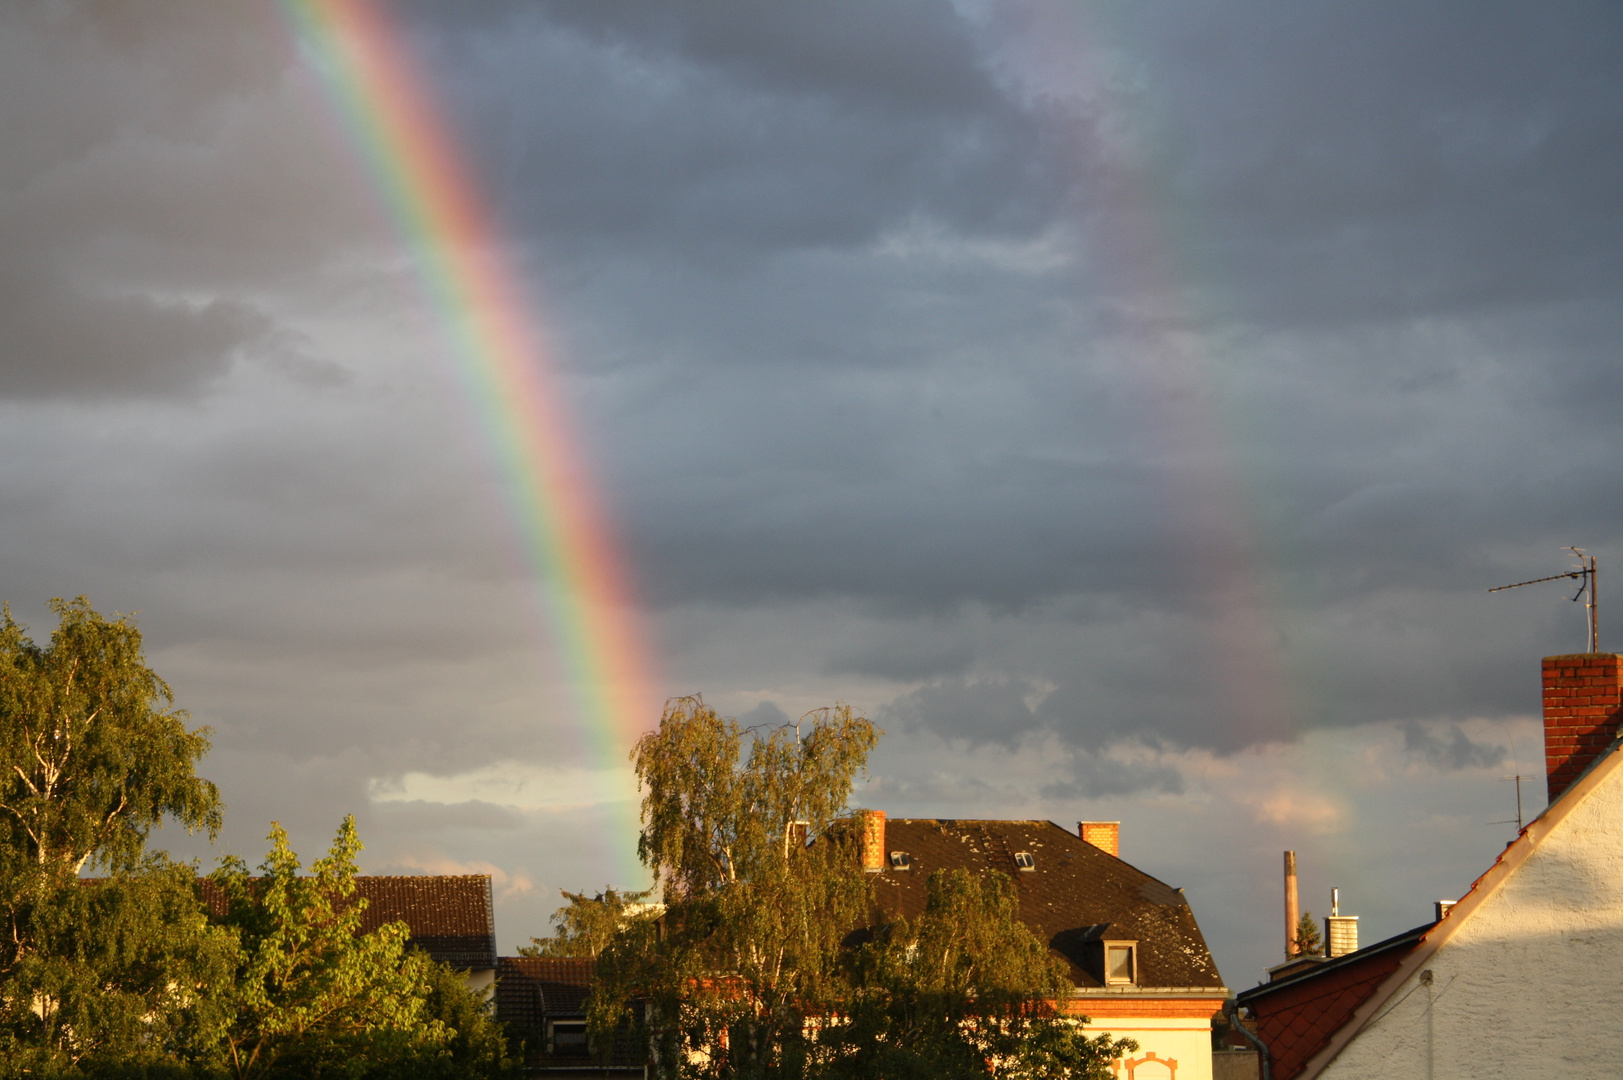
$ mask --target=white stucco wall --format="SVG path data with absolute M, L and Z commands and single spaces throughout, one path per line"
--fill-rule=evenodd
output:
M 1623 768 L 1613 768 L 1531 851 L 1529 855 L 1395 992 L 1373 1019 L 1320 1075 L 1328 1080 L 1390 1078 L 1559 1078 L 1623 1076 Z

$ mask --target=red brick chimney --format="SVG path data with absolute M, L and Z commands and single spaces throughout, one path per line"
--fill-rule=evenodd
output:
M 1623 655 L 1602 652 L 1546 657 L 1543 661 L 1543 700 L 1548 796 L 1552 803 L 1618 735 L 1619 722 L 1623 717 Z
M 886 812 L 875 810 L 862 810 L 860 814 L 861 822 L 860 855 L 861 866 L 864 871 L 872 873 L 880 872 L 885 868 L 887 856 L 885 851 L 886 833 Z

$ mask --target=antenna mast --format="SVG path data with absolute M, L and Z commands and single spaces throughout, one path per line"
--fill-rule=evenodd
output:
M 1490 593 L 1518 588 L 1528 585 L 1564 579 L 1576 579 L 1581 581 L 1579 591 L 1571 598 L 1574 603 L 1582 597 L 1587 599 L 1585 603 L 1588 618 L 1589 642 L 1588 653 L 1598 653 L 1598 604 L 1596 588 L 1597 568 L 1596 557 L 1574 546 L 1567 547 L 1578 560 L 1579 568 L 1565 573 L 1488 589 Z

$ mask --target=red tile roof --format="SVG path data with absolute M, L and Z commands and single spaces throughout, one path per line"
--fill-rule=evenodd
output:
M 1415 947 L 1432 924 L 1428 924 L 1349 954 L 1315 965 L 1237 995 L 1237 1002 L 1256 1016 L 1255 1032 L 1268 1049 L 1274 1080 L 1292 1080 L 1366 999 Z
M 410 929 L 410 942 L 435 959 L 461 969 L 486 969 L 496 967 L 496 948 L 490 878 L 486 875 L 453 876 L 356 876 L 357 896 L 369 902 L 362 915 L 362 932 L 369 932 L 388 922 L 405 921 Z M 225 897 L 210 879 L 199 879 L 203 898 L 215 918 L 224 914 Z

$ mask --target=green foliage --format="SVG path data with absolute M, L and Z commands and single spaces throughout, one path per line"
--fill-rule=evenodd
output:
M 51 602 L 60 622 L 47 646 L 36 645 L 5 609 L 0 618 L 0 1051 L 15 1070 L 147 1068 L 205 1045 L 221 1027 L 221 1008 L 212 994 L 229 968 L 230 936 L 208 927 L 197 893 L 194 869 L 143 854 L 147 835 L 167 814 L 191 829 L 217 829 L 221 815 L 216 788 L 195 775 L 195 764 L 208 747 L 206 729 L 187 730 L 184 713 L 172 709 L 170 690 L 144 663 L 139 632 L 124 617 L 102 618 L 83 599 Z M 96 884 L 80 883 L 75 874 L 87 864 L 106 868 L 112 876 Z
M 419 1037 L 405 1054 L 392 1059 L 371 1062 L 364 1073 L 367 1080 L 467 1080 L 518 1076 L 518 1064 L 509 1054 L 507 1035 L 492 1013 L 492 1000 L 469 987 L 463 974 L 443 964 L 428 964 L 423 1017 L 429 1026 L 437 1024 L 445 1030 L 447 1037 L 432 1045 Z
M 100 882 L 68 880 L 51 889 L 39 902 L 13 912 L 32 945 L 9 965 L 0 998 L 0 1059 L 48 1072 L 78 1067 L 96 1072 L 151 1067 L 198 1056 L 217 1041 L 228 1019 L 219 991 L 229 983 L 234 944 L 231 934 L 208 924 L 198 896 L 195 869 L 155 855 Z
M 345 818 L 328 855 L 312 864 L 310 876 L 299 875 L 300 864 L 280 826 L 272 824 L 271 850 L 254 879 L 240 859 L 228 858 L 210 878 L 228 899 L 224 924 L 238 935 L 239 950 L 231 1002 L 232 1019 L 223 1042 L 223 1062 L 236 1077 L 354 1075 L 357 1063 L 405 1058 L 435 1051 L 450 1038 L 446 1025 L 425 1015 L 432 965 L 425 955 L 405 948 L 409 930 L 402 922 L 388 923 L 367 934 L 359 933 L 366 901 L 356 896 L 354 857 L 361 847 L 352 818 Z
M 801 721 L 752 740 L 748 760 L 740 764 L 743 731 L 695 696 L 670 701 L 658 729 L 641 739 L 631 755 L 644 793 L 639 855 L 663 886 L 666 899 L 704 896 L 787 864 L 794 846 L 795 822 L 806 822 L 811 835 L 820 835 L 842 810 L 879 734 L 871 722 L 842 705 L 809 713 Z
M 1294 941 L 1297 956 L 1318 956 L 1324 953 L 1319 927 L 1311 912 L 1307 911 L 1302 913 L 1297 925 Z
M 852 957 L 851 995 L 843 1023 L 827 1027 L 821 1042 L 828 1051 L 822 1075 L 831 1077 L 974 1078 L 995 1075 L 1026 1078 L 1111 1076 L 1109 1062 L 1137 1045 L 1130 1040 L 1088 1039 L 1070 1019 L 1057 1015 L 1053 1003 L 1062 1000 L 1070 985 L 1063 966 L 1019 919 L 1015 884 L 1004 874 L 979 875 L 953 869 L 934 873 L 928 878 L 926 909 L 917 921 L 898 920 Z
M 484 998 L 468 990 L 462 977 L 405 946 L 407 928 L 400 922 L 360 935 L 362 903 L 355 895 L 355 855 L 361 847 L 351 820 L 346 820 L 330 853 L 304 878 L 279 826 L 258 879 L 237 859 L 227 859 L 209 881 L 227 900 L 224 920 L 210 923 L 194 868 L 144 850 L 149 834 L 166 817 L 213 833 L 221 823 L 218 793 L 194 768 L 209 746 L 205 729 L 188 730 L 165 683 L 144 664 L 139 631 L 123 617 L 103 618 L 81 599 L 52 602 L 60 621 L 47 647 L 37 646 L 5 610 L 0 623 L 0 1060 L 5 1075 L 75 1078 L 263 1076 L 411 1078 L 496 1077 L 511 1071 L 503 1036 Z M 102 880 L 80 880 L 76 874 L 89 865 L 109 872 Z
M 207 729 L 187 730 L 184 713 L 170 708 L 172 697 L 168 686 L 144 664 L 139 631 L 123 617 L 103 618 L 81 597 L 71 602 L 51 601 L 60 621 L 47 648 L 34 644 L 6 609 L 0 622 L 0 860 L 12 881 L 28 862 L 45 872 L 76 872 L 89 863 L 115 869 L 137 863 L 149 832 L 167 814 L 191 829 L 220 827 L 220 804 L 215 786 L 195 776 L 195 764 L 209 747 Z
M 632 756 L 645 794 L 639 854 L 663 886 L 667 908 L 660 920 L 631 920 L 599 955 L 599 984 L 592 1001 L 591 1029 L 600 1046 L 631 1018 L 633 999 L 647 1003 L 656 1056 L 665 1063 L 683 1062 L 684 1075 L 730 1076 L 782 1074 L 807 1056 L 806 1021 L 840 1000 L 840 943 L 866 911 L 866 886 L 852 853 L 834 840 L 807 846 L 804 837 L 823 835 L 841 811 L 878 735 L 872 723 L 843 706 L 809 713 L 802 721 L 753 738 L 746 758 L 743 753 L 744 731 L 695 697 L 672 700 L 658 730 L 641 739 Z
M 854 849 L 858 823 L 840 816 L 878 734 L 871 723 L 842 706 L 809 714 L 800 723 L 755 736 L 745 755 L 744 731 L 694 697 L 671 701 L 658 731 L 645 736 L 632 755 L 645 793 L 639 854 L 664 886 L 667 907 L 659 918 L 622 918 L 607 904 L 577 896 L 555 919 L 562 939 L 601 941 L 589 1023 L 599 1047 L 628 1023 L 642 1021 L 658 1074 L 706 1079 L 984 1077 L 1050 1078 L 1110 1076 L 1110 1061 L 1135 1045 L 1130 1040 L 1090 1039 L 1051 1005 L 1069 986 L 1064 969 L 1018 918 L 1016 889 L 1008 877 L 955 871 L 930 876 L 926 911 L 915 921 L 899 920 L 859 947 L 850 940 L 875 910 Z
M 660 906 L 647 904 L 651 891 L 630 892 L 606 888 L 594 897 L 560 890 L 567 902 L 551 919 L 557 932 L 551 938 L 532 938 L 531 945 L 519 947 L 519 955 L 530 957 L 596 957 L 609 945 L 631 919 L 653 918 Z

